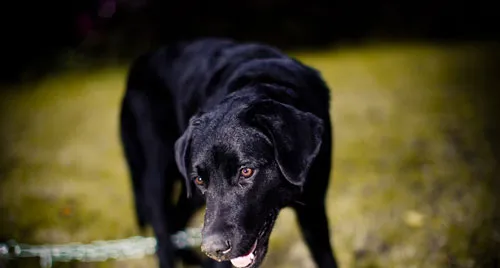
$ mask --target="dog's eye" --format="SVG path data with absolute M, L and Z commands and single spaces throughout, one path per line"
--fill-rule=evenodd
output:
M 200 185 L 198 186 L 203 186 L 205 184 L 205 180 L 201 177 L 200 176 L 196 176 L 194 179 L 195 184 Z
M 245 178 L 249 178 L 250 177 L 254 174 L 254 170 L 251 168 L 245 167 L 240 170 L 241 175 Z

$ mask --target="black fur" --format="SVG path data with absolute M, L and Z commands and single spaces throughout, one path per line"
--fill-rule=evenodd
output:
M 259 267 L 266 253 L 270 234 L 281 207 L 290 206 L 296 210 L 303 235 L 318 266 L 322 268 L 337 267 L 331 246 L 324 201 L 330 175 L 332 156 L 332 128 L 329 113 L 329 90 L 318 72 L 285 55 L 277 49 L 261 44 L 243 44 L 223 39 L 202 39 L 196 41 L 173 44 L 141 56 L 131 66 L 121 112 L 121 133 L 125 154 L 132 178 L 138 222 L 141 227 L 151 224 L 158 240 L 158 255 L 161 267 L 174 267 L 175 260 L 180 259 L 190 263 L 205 263 L 206 267 L 231 267 L 229 260 L 248 253 L 255 243 L 255 259 L 249 267 Z M 206 204 L 202 249 L 209 256 L 222 262 L 210 260 L 202 261 L 190 250 L 174 250 L 169 238 L 171 234 L 184 228 L 194 212 Z M 173 183 L 183 177 L 185 181 L 182 193 L 177 202 L 172 197 Z M 241 175 L 241 168 L 250 168 L 254 173 L 248 178 Z M 192 183 L 195 178 L 204 184 Z

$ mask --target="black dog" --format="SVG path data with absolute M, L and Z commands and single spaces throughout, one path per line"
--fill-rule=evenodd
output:
M 224 39 L 204 39 L 174 44 L 141 56 L 131 66 L 121 112 L 121 130 L 122 140 L 132 179 L 139 225 L 151 224 L 158 241 L 158 253 L 160 267 L 173 267 L 177 258 L 193 264 L 203 262 L 194 251 L 173 249 L 170 235 L 184 228 L 195 211 L 206 204 L 201 250 L 212 259 L 204 260 L 208 267 L 249 267 L 258 267 L 265 257 L 272 228 L 281 208 L 291 205 L 296 211 L 303 235 L 319 268 L 332 268 L 337 266 L 330 242 L 330 237 L 324 201 L 330 175 L 332 156 L 332 130 L 329 112 L 329 90 L 318 72 L 285 55 L 276 49 L 262 44 L 243 44 Z M 185 177 L 182 194 L 177 201 L 172 198 L 173 183 L 180 177 Z

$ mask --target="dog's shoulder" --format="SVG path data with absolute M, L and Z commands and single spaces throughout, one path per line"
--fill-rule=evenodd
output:
M 287 99 L 291 98 L 296 100 L 295 105 L 299 108 L 319 115 L 326 116 L 325 111 L 329 110 L 330 96 L 330 90 L 319 71 L 312 67 L 304 64 L 297 59 L 288 57 L 276 58 L 253 59 L 243 64 L 231 74 L 233 75 L 226 80 L 228 92 L 233 92 L 252 84 L 265 84 L 277 86 L 282 89 L 275 91 L 285 93 Z M 280 100 L 278 96 L 283 96 L 283 94 L 279 94 L 275 96 Z

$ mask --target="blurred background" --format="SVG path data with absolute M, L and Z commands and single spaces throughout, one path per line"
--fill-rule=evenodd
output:
M 14 17 L 3 16 L 2 64 L 0 94 L 0 243 L 13 239 L 22 243 L 55 244 L 127 238 L 139 234 L 135 224 L 130 184 L 118 137 L 118 109 L 130 60 L 144 51 L 180 39 L 208 36 L 230 37 L 242 41 L 259 41 L 274 45 L 321 71 L 332 90 L 332 114 L 335 127 L 334 169 L 327 200 L 333 243 L 342 267 L 500 267 L 500 144 L 500 130 L 496 114 L 500 108 L 500 65 L 498 11 L 493 2 L 433 1 L 397 1 L 255 0 L 251 1 L 75 0 L 73 1 L 6 2 L 3 11 Z M 301 238 L 292 211 L 283 210 L 271 239 L 271 248 L 263 267 L 294 268 L 315 267 Z M 156 267 L 155 257 L 149 256 L 140 259 L 119 261 L 54 263 L 53 267 Z M 0 267 L 39 267 L 38 260 L 0 260 Z M 200 226 L 202 212 L 190 225 Z

